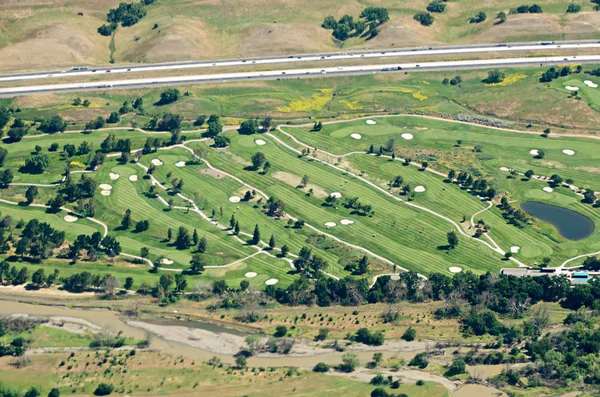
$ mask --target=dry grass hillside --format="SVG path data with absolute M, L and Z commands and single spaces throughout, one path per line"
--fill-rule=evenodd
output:
M 158 0 L 147 8 L 147 16 L 134 26 L 117 30 L 115 41 L 115 62 L 155 62 L 243 56 L 326 51 L 340 49 L 331 36 L 331 32 L 320 27 L 323 18 L 329 14 L 338 18 L 345 14 L 357 17 L 367 5 L 387 7 L 391 20 L 381 26 L 381 33 L 372 40 L 349 39 L 343 47 L 348 49 L 381 48 L 452 43 L 513 41 L 524 40 L 596 38 L 600 29 L 600 13 L 593 11 L 592 3 L 584 2 L 580 13 L 566 14 L 566 2 L 558 0 L 538 0 L 545 13 L 510 15 L 507 22 L 498 25 L 495 14 L 526 3 L 522 0 L 508 0 L 501 2 L 490 0 L 448 1 L 445 13 L 436 15 L 433 26 L 423 27 L 411 18 L 416 12 L 425 10 L 429 0 L 400 1 L 394 0 L 335 0 L 329 1 L 301 0 Z M 77 65 L 107 64 L 110 56 L 109 46 L 110 38 L 101 36 L 95 30 L 105 22 L 107 10 L 118 5 L 121 0 L 1 0 L 0 5 L 0 71 L 28 70 Z M 467 19 L 479 11 L 486 11 L 488 19 L 481 24 L 469 24 Z

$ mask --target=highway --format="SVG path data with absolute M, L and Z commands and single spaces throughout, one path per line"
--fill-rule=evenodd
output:
M 0 75 L 0 82 L 53 78 L 93 76 L 105 73 L 121 73 L 165 71 L 240 66 L 301 63 L 306 62 L 333 61 L 365 59 L 381 59 L 399 58 L 413 56 L 440 56 L 456 54 L 470 54 L 515 51 L 531 51 L 564 49 L 581 49 L 600 48 L 600 41 L 573 41 L 547 42 L 474 45 L 431 47 L 369 51 L 354 51 L 318 54 L 308 54 L 227 60 L 201 61 L 121 66 L 108 66 L 94 67 L 82 65 L 73 66 L 79 70 L 47 71 Z
M 81 90 L 122 88 L 138 88 L 157 85 L 173 85 L 223 82 L 253 79 L 273 79 L 311 77 L 321 77 L 360 74 L 383 73 L 411 71 L 454 70 L 460 69 L 493 68 L 558 64 L 566 62 L 588 63 L 595 62 L 600 62 L 600 55 L 583 55 L 581 56 L 565 56 L 514 58 L 479 60 L 442 61 L 436 62 L 384 64 L 297 69 L 292 69 L 250 72 L 225 73 L 149 78 L 144 78 L 59 84 L 53 84 L 0 88 L 0 96 L 4 97 L 37 93 L 50 92 L 83 91 Z

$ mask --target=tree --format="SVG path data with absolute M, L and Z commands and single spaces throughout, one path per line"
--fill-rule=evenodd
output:
M 108 297 L 110 297 L 114 296 L 115 290 L 120 287 L 121 284 L 119 279 L 109 274 L 106 274 L 103 279 L 102 281 L 102 285 L 101 286 L 103 290 L 105 295 Z
M 314 372 L 321 373 L 325 373 L 329 371 L 330 370 L 330 366 L 322 362 L 319 362 L 314 366 L 312 371 Z
M 497 24 L 500 24 L 506 22 L 507 18 L 507 16 L 505 12 L 503 11 L 499 11 L 496 17 L 498 20 Z
M 46 281 L 46 279 L 44 269 L 37 269 L 32 275 L 32 284 L 37 288 L 41 287 Z
M 4 166 L 5 161 L 8 155 L 8 151 L 4 148 L 0 147 L 0 167 Z
M 276 328 L 274 335 L 276 337 L 283 337 L 287 335 L 288 331 L 287 327 L 283 325 L 277 325 Z
M 342 364 L 338 367 L 344 372 L 348 372 L 346 373 L 353 372 L 356 368 L 356 367 L 360 365 L 360 362 L 357 355 L 354 353 L 344 353 L 342 356 Z
M 528 179 L 532 179 L 530 178 L 534 175 L 534 171 L 532 170 L 527 170 L 524 174 L 524 176 Z
M 275 235 L 271 235 L 269 242 L 269 246 L 271 250 L 275 248 L 276 244 L 276 242 L 274 236 Z
M 256 119 L 250 119 L 241 123 L 239 129 L 238 127 L 238 132 L 239 134 L 248 135 L 256 134 L 258 131 L 258 123 Z
M 38 190 L 36 186 L 29 186 L 25 193 L 26 201 L 26 202 L 28 205 L 32 203 L 37 196 L 38 194 Z
M 132 223 L 131 214 L 131 210 L 129 209 L 127 209 L 121 221 L 121 226 L 120 226 L 122 230 L 128 230 Z
M 124 288 L 126 290 L 131 290 L 134 281 L 132 277 L 127 277 L 125 281 Z
M 470 18 L 470 23 L 479 23 L 484 22 L 487 18 L 486 12 L 480 11 L 475 16 Z
M 50 163 L 49 158 L 47 154 L 37 154 L 35 155 L 31 155 L 26 158 L 24 168 L 23 166 L 25 172 L 33 174 L 40 174 L 44 172 L 48 167 Z
M 247 365 L 247 360 L 245 356 L 241 355 L 237 357 L 236 357 L 235 361 L 236 365 L 239 369 L 245 369 Z
M 214 137 L 214 147 L 218 148 L 222 148 L 226 147 L 230 144 L 230 140 L 229 138 L 222 135 L 219 135 Z
M 268 131 L 270 128 L 272 124 L 272 117 L 269 115 L 268 115 L 260 122 L 263 131 Z
M 251 242 L 252 245 L 256 245 L 260 243 L 261 237 L 259 227 L 256 223 L 254 230 L 253 235 Z
M 169 88 L 160 94 L 160 99 L 159 103 L 160 105 L 164 105 L 172 103 L 178 100 L 180 96 L 180 93 L 178 89 L 173 88 Z
M 493 70 L 488 72 L 487 78 L 483 81 L 487 84 L 492 84 L 499 83 L 503 81 L 505 76 L 504 72 L 503 72 L 499 70 Z
M 456 357 L 453 361 L 444 375 L 444 376 L 449 377 L 450 377 L 461 374 L 466 373 L 466 366 L 465 362 L 462 358 L 458 357 Z
M 432 25 L 434 21 L 434 17 L 428 12 L 419 12 L 414 15 L 413 19 L 417 21 L 423 26 L 428 26 Z
M 199 274 L 203 272 L 204 270 L 204 264 L 201 255 L 195 253 L 190 261 L 190 272 L 194 274 Z
M 402 336 L 402 339 L 409 342 L 414 340 L 416 336 L 416 330 L 411 326 L 409 326 Z
M 191 239 L 189 235 L 189 233 L 185 227 L 181 226 L 178 229 L 177 235 L 174 244 L 175 245 L 177 249 L 182 250 L 189 248 L 191 245 Z
M 445 7 L 446 7 L 445 3 L 439 0 L 435 0 L 435 1 L 430 2 L 427 7 L 427 11 L 437 13 L 442 13 L 445 11 Z
M 48 397 L 60 397 L 60 389 L 56 388 L 52 388 L 48 395 Z
M 258 170 L 266 161 L 266 159 L 265 155 L 261 152 L 256 152 L 252 157 L 251 159 L 253 167 L 254 170 Z
M 455 231 L 451 231 L 447 233 L 448 248 L 453 249 L 458 246 L 459 242 L 458 236 L 457 235 Z
M 407 364 L 410 366 L 415 366 L 421 369 L 423 369 L 427 367 L 428 366 L 428 362 L 427 353 L 423 352 L 418 354 L 412 358 L 410 362 Z
M 302 187 L 306 187 L 308 185 L 309 181 L 309 176 L 305 175 L 304 175 L 301 180 L 300 186 L 301 185 Z
M 287 245 L 283 245 L 281 248 L 281 255 L 284 259 L 286 257 L 289 252 L 289 249 Z
M 177 273 L 175 276 L 175 288 L 176 292 L 180 293 L 184 291 L 187 287 L 187 281 L 185 276 L 181 273 Z
M 206 119 L 206 116 L 204 115 L 199 115 L 194 122 L 194 126 L 200 127 L 201 126 L 205 123 Z
M 119 113 L 115 112 L 111 112 L 109 116 L 106 120 L 106 123 L 113 124 L 117 123 L 121 120 L 120 119 Z
M 6 188 L 9 186 L 13 179 L 13 174 L 12 169 L 8 168 L 5 169 L 5 170 L 0 173 L 0 188 Z
M 94 395 L 99 396 L 104 396 L 109 395 L 113 392 L 114 388 L 111 384 L 104 383 L 100 383 L 97 387 L 94 392 Z
M 67 128 L 67 123 L 63 120 L 61 116 L 54 116 L 48 120 L 43 121 L 40 126 L 40 130 L 46 133 L 51 134 L 58 132 L 62 132 Z
M 208 243 L 208 242 L 205 236 L 204 236 L 198 241 L 197 250 L 195 250 L 199 253 L 205 253 L 207 249 Z

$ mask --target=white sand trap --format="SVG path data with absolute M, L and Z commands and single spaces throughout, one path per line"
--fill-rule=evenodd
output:
M 101 195 L 105 196 L 109 196 L 111 194 L 111 190 L 103 190 L 99 193 L 101 193 Z
M 413 139 L 413 135 L 409 133 L 405 133 L 401 134 L 401 137 L 406 140 L 411 140 Z
M 538 156 L 539 154 L 539 150 L 535 149 L 531 149 L 529 153 L 534 156 Z
M 336 223 L 334 222 L 327 222 L 324 224 L 327 228 L 331 228 L 336 226 Z
M 180 161 L 176 163 L 175 162 L 175 166 L 179 168 L 184 167 L 185 167 L 186 163 L 185 161 Z
M 499 171 L 508 172 L 511 170 L 509 168 L 505 167 L 500 167 L 499 169 L 501 170 Z
M 100 184 L 99 187 L 102 190 L 112 190 L 112 186 L 108 184 Z
M 152 159 L 151 163 L 156 166 L 160 166 L 164 164 L 163 163 L 161 160 L 157 159 Z
M 111 180 L 115 180 L 119 179 L 120 175 L 115 173 L 110 173 L 109 176 Z
M 520 247 L 518 246 L 511 246 L 510 248 L 510 252 L 513 253 L 518 253 L 520 251 Z
M 544 192 L 551 193 L 553 192 L 553 188 L 546 186 L 548 187 L 545 187 L 542 189 Z
M 339 192 L 334 192 L 329 195 L 336 198 L 341 198 L 342 196 L 343 195 Z
M 256 141 L 255 139 L 255 144 L 259 146 L 267 145 L 266 144 L 267 142 L 266 141 L 261 139 L 257 139 Z
M 242 199 L 238 196 L 231 196 L 229 199 L 230 202 L 233 203 L 239 203 L 241 200 Z
M 578 87 L 572 86 L 565 86 L 565 90 L 566 89 L 570 91 L 577 91 L 581 88 Z
M 452 273 L 458 273 L 462 271 L 462 268 L 457 266 L 452 266 L 451 268 L 450 266 L 448 270 Z
M 136 175 L 130 175 L 128 179 L 130 180 L 128 181 L 134 182 L 138 181 L 138 176 Z
M 584 83 L 585 84 L 589 87 L 592 88 L 597 88 L 598 86 L 598 84 L 596 84 L 589 80 L 585 80 Z
M 174 263 L 173 260 L 171 260 L 166 258 L 162 258 L 160 262 L 161 264 L 170 265 Z
M 353 220 L 347 219 L 343 219 L 339 222 L 343 225 L 350 225 L 355 223 L 355 221 Z
M 425 192 L 426 190 L 424 186 L 418 185 L 420 186 L 418 186 L 414 188 L 414 192 L 420 193 L 421 192 Z
M 253 278 L 257 276 L 257 273 L 255 272 L 247 272 L 245 275 L 246 278 Z
M 273 285 L 277 284 L 279 280 L 274 278 L 270 279 L 269 279 L 265 281 L 265 284 L 268 285 Z
M 363 137 L 361 135 L 357 133 L 354 133 L 349 136 L 352 138 L 358 140 L 359 140 Z
M 570 149 L 566 149 L 562 150 L 562 154 L 563 153 L 567 155 L 571 156 L 575 154 L 575 151 L 574 151 Z
M 73 222 L 77 221 L 78 219 L 77 217 L 70 215 L 65 215 L 64 218 L 65 221 L 70 223 Z
M 376 121 L 374 120 L 369 120 L 371 119 L 367 120 L 366 119 L 366 124 L 371 125 L 375 125 L 376 123 Z

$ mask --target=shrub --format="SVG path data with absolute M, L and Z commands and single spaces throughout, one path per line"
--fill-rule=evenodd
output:
M 417 21 L 423 26 L 429 26 L 433 24 L 434 20 L 434 18 L 430 13 L 426 12 L 418 12 L 418 13 L 414 15 L 413 19 Z
M 101 383 L 97 386 L 97 387 L 94 392 L 94 395 L 98 396 L 102 396 L 109 395 L 113 392 L 114 388 L 111 384 Z
M 446 10 L 445 9 L 446 6 L 444 2 L 437 0 L 435 0 L 428 4 L 427 9 L 427 11 L 437 13 L 442 13 Z
M 320 362 L 314 366 L 313 371 L 313 372 L 324 373 L 328 372 L 330 368 L 330 366 L 322 362 Z
M 416 336 L 416 331 L 413 327 L 409 327 L 404 333 L 402 336 L 402 339 L 409 342 L 414 340 Z

